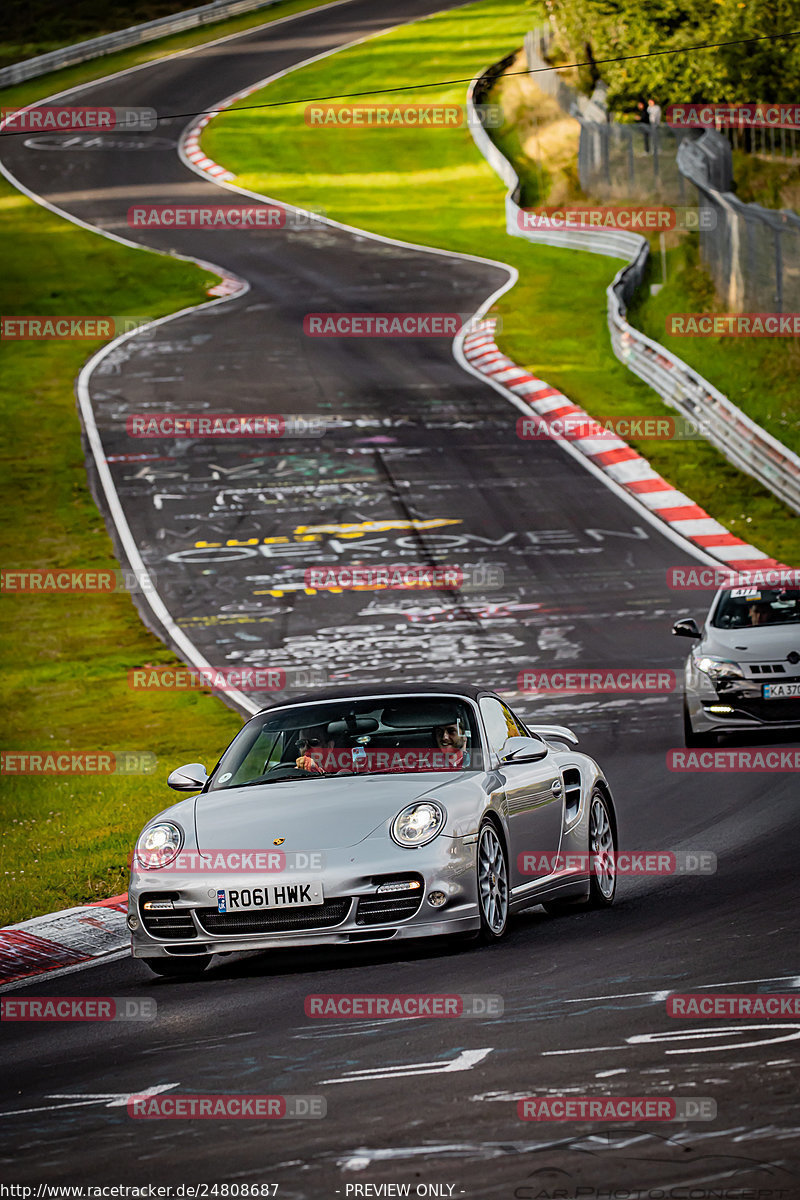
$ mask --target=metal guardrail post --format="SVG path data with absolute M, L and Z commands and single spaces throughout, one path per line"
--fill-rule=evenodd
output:
M 503 156 L 478 121 L 474 106 L 476 96 L 481 98 L 492 68 L 472 81 L 467 96 L 468 122 L 475 145 L 507 185 L 506 207 L 507 233 L 537 242 L 628 259 L 607 288 L 607 317 L 613 351 L 618 359 L 658 393 L 671 406 L 696 423 L 701 434 L 733 464 L 762 483 L 791 508 L 800 514 L 800 457 L 758 425 L 709 382 L 671 352 L 630 325 L 626 320 L 627 304 L 642 281 L 649 254 L 649 243 L 640 235 L 615 231 L 526 230 L 518 225 L 520 181 L 511 164 Z
M 210 24 L 226 17 L 273 6 L 280 0 L 215 0 L 215 2 L 147 22 L 82 42 L 63 47 L 45 54 L 0 68 L 0 88 L 8 86 L 101 56 L 189 29 L 199 25 Z

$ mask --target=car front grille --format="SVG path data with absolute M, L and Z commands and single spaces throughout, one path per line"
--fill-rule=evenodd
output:
M 347 917 L 351 904 L 350 896 L 325 901 L 322 905 L 308 906 L 298 906 L 276 909 L 251 910 L 239 913 L 219 913 L 216 908 L 201 908 L 196 910 L 196 915 L 201 927 L 210 934 L 220 934 L 243 935 L 265 933 L 277 933 L 327 928 L 340 924 Z
M 356 925 L 373 925 L 404 920 L 416 914 L 422 902 L 422 889 L 412 893 L 405 893 L 398 895 L 372 895 L 359 897 L 356 919 Z

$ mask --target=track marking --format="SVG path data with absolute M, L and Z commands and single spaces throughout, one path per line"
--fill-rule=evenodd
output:
M 493 1048 L 485 1048 L 474 1050 L 464 1050 L 454 1059 L 447 1063 L 436 1062 L 418 1063 L 388 1067 L 371 1068 L 352 1071 L 341 1077 L 321 1080 L 318 1084 L 332 1084 L 385 1079 L 466 1071 L 471 1069 L 489 1055 Z
M 109 1093 L 80 1095 L 76 1094 L 52 1094 L 46 1099 L 66 1100 L 68 1103 L 41 1106 L 25 1109 L 0 1112 L 0 1118 L 9 1116 L 51 1111 L 91 1105 L 105 1102 L 105 1108 L 126 1107 L 129 1101 L 134 1098 L 145 1098 L 159 1094 L 178 1087 L 178 1083 L 159 1085 L 131 1093 Z
M 283 200 L 268 196 L 223 179 L 213 179 L 214 183 L 220 188 L 270 204 L 277 204 L 312 217 L 319 223 L 385 244 L 497 267 L 508 273 L 508 280 L 491 294 L 477 309 L 468 323 L 482 319 L 495 302 L 518 282 L 519 274 L 516 268 L 502 261 L 403 241 L 346 224 L 329 217 L 311 213 Z M 704 564 L 719 567 L 719 560 L 688 540 L 652 512 L 646 505 L 572 445 L 569 440 L 556 443 L 586 470 L 597 478 L 643 520 L 647 522 L 664 537 Z M 399 25 L 339 46 L 277 72 L 218 102 L 222 112 L 238 99 L 259 90 L 299 69 L 403 27 Z M 452 350 L 455 360 L 463 370 L 490 386 L 527 417 L 531 416 L 530 405 L 508 388 L 474 367 L 466 357 L 463 345 L 467 332 L 466 328 L 453 339 Z M 184 140 L 190 136 L 194 126 L 190 123 L 179 139 L 178 154 L 185 166 L 207 182 L 210 178 L 185 155 Z
M 567 999 L 561 1002 L 576 1004 L 624 998 L 635 998 L 649 996 L 655 1001 L 665 999 L 676 989 L 664 990 L 648 990 L 639 992 L 621 993 Z M 794 987 L 800 987 L 800 979 L 795 975 L 788 975 L 753 979 L 735 980 L 728 980 L 720 982 L 695 985 L 695 990 L 704 991 L 714 988 L 740 986 L 746 984 L 775 983 L 789 981 Z

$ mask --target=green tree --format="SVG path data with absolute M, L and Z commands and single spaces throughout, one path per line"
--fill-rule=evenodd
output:
M 570 61 L 594 60 L 596 73 L 607 82 L 609 106 L 618 111 L 633 110 L 638 99 L 654 96 L 660 103 L 778 101 L 793 103 L 800 92 L 800 37 L 700 50 L 686 50 L 693 45 L 800 31 L 800 0 L 677 0 L 662 0 L 658 7 L 643 6 L 640 0 L 547 0 L 559 50 Z M 642 54 L 654 55 L 646 58 L 624 57 Z

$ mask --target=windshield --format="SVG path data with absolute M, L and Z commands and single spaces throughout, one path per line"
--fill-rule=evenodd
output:
M 346 700 L 294 706 L 257 715 L 248 722 L 225 753 L 213 775 L 209 790 L 237 787 L 258 782 L 277 783 L 295 779 L 312 779 L 335 775 L 372 774 L 479 769 L 480 739 L 472 707 L 459 697 L 415 695 L 378 699 Z
M 747 628 L 795 624 L 800 624 L 800 589 L 771 589 L 738 587 L 725 590 L 721 596 L 712 623 L 716 628 Z

